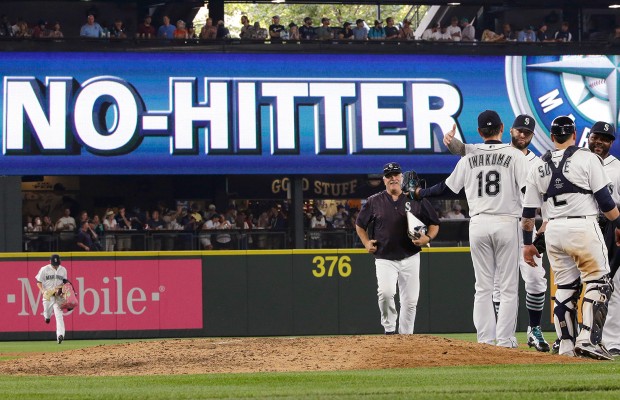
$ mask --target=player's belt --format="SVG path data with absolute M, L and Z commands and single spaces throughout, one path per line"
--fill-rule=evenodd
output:
M 596 216 L 564 216 L 566 217 L 561 217 L 549 218 L 549 220 L 568 219 L 583 219 L 592 218 L 596 218 Z

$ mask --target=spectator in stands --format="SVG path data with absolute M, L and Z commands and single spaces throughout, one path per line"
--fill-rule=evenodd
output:
M 89 231 L 90 231 L 90 227 L 88 222 L 83 222 L 76 238 L 76 242 L 78 249 L 86 251 L 90 251 L 93 246 L 93 241 Z
M 189 37 L 188 32 L 186 28 L 186 23 L 182 20 L 178 20 L 176 23 L 176 28 L 174 31 L 173 35 L 174 39 L 188 39 Z
M 55 227 L 55 231 L 74 232 L 76 231 L 76 224 L 75 219 L 71 216 L 71 212 L 69 208 L 65 208 L 63 216 L 56 222 Z
M 421 39 L 427 41 L 435 41 L 439 40 L 441 35 L 440 28 L 440 24 L 438 23 L 433 23 L 431 27 L 425 30 L 422 35 Z
M 572 35 L 569 31 L 569 23 L 566 21 L 564 21 L 561 26 L 560 30 L 555 33 L 554 37 L 555 41 L 560 42 L 571 42 L 572 40 Z
M 356 25 L 352 30 L 354 36 L 354 40 L 361 40 L 363 41 L 368 40 L 368 34 L 369 30 L 365 23 L 366 22 L 362 19 L 357 19 L 356 21 Z
M 98 38 L 104 36 L 104 31 L 102 27 L 96 22 L 95 23 L 95 18 L 94 14 L 90 13 L 87 16 L 87 22 L 81 27 L 80 34 L 81 37 Z
M 411 27 L 411 21 L 407 19 L 406 18 L 403 22 L 403 26 L 400 30 L 399 35 L 400 39 L 407 40 L 415 40 L 415 37 L 413 29 Z M 459 27 L 459 31 L 460 33 L 460 29 Z
M 157 32 L 157 36 L 158 38 L 169 39 L 173 39 L 174 37 L 174 32 L 176 28 L 176 27 L 170 23 L 170 19 L 168 15 L 164 15 L 162 20 L 164 24 L 160 26 Z
M 505 41 L 505 39 L 503 35 L 502 34 L 498 34 L 489 29 L 487 29 L 483 31 L 483 33 L 481 39 L 482 42 L 498 42 Z
M 388 40 L 394 40 L 398 39 L 399 35 L 399 31 L 398 27 L 394 25 L 394 21 L 392 17 L 388 17 L 386 20 L 385 35 L 386 35 L 385 39 Z
M 385 31 L 383 27 L 383 21 L 381 20 L 375 20 L 374 22 L 374 26 L 368 30 L 368 40 L 384 40 L 385 38 Z
M 540 27 L 536 33 L 536 40 L 539 42 L 549 42 L 554 40 L 550 38 L 548 32 L 547 34 L 548 27 L 544 22 Z
M 45 215 L 44 217 L 43 215 L 43 227 L 42 231 L 45 232 L 53 232 L 55 229 L 55 227 L 49 215 Z
M 505 40 L 513 42 L 517 41 L 517 35 L 512 29 L 511 25 L 509 23 L 505 23 L 504 22 L 503 27 L 502 36 L 503 34 Z
M 137 29 L 137 37 L 140 38 L 144 38 L 148 39 L 153 38 L 156 36 L 156 31 L 154 27 L 151 23 L 152 23 L 152 18 L 150 15 L 146 15 L 144 19 L 143 23 L 140 24 Z
M 616 26 L 613 33 L 611 34 L 609 39 L 609 43 L 613 45 L 620 45 L 620 26 Z
M 330 26 L 330 19 L 324 16 L 321 20 L 321 26 L 316 29 L 316 39 L 321 40 L 329 40 L 333 39 L 333 34 L 332 30 Z
M 13 30 L 12 25 L 9 20 L 7 15 L 3 15 L 0 19 L 0 37 L 12 37 L 14 34 Z
M 232 224 L 222 215 L 220 215 L 219 224 L 216 229 L 221 232 L 216 235 L 216 249 L 224 249 L 224 250 L 232 248 L 232 238 L 230 232 L 225 232 L 232 229 Z
M 89 222 L 93 233 L 93 244 L 94 250 L 99 251 L 104 251 L 105 235 L 105 230 L 103 225 L 98 215 L 96 213 Z
M 341 31 L 338 35 L 338 39 L 343 40 L 352 40 L 354 39 L 354 35 L 351 27 L 351 23 L 347 22 L 345 22 Z
M 111 38 L 122 39 L 126 39 L 127 37 L 126 30 L 122 20 L 117 18 L 114 23 L 114 24 L 110 30 L 110 36 Z
M 450 212 L 446 213 L 445 218 L 448 219 L 462 219 L 466 218 L 464 214 L 462 212 L 462 208 L 460 204 L 458 203 L 454 203 Z
M 239 35 L 240 39 L 254 39 L 255 37 L 255 31 L 253 25 L 250 24 L 249 19 L 246 15 L 242 15 L 241 18 L 241 23 L 242 25 L 241 30 Z
M 32 37 L 32 32 L 28 26 L 27 22 L 23 20 L 20 20 L 17 25 L 18 29 L 14 32 L 14 37 L 21 38 L 28 38 Z
M 451 24 L 447 27 L 446 31 L 450 36 L 453 41 L 461 41 L 462 37 L 461 36 L 461 29 L 459 25 L 458 17 L 454 16 L 451 19 Z
M 312 230 L 309 234 L 310 239 L 309 248 L 318 248 L 316 249 L 322 248 L 322 240 L 321 233 L 313 230 L 322 230 L 327 229 L 327 223 L 325 217 L 321 212 L 317 210 L 311 220 L 310 225 L 310 229 Z
M 437 40 L 446 42 L 449 41 L 453 41 L 452 37 L 451 36 L 448 32 L 447 30 L 447 26 L 440 25 L 439 35 L 439 39 Z
M 230 32 L 228 28 L 225 25 L 223 20 L 219 20 L 217 24 L 216 37 L 216 39 L 226 39 L 230 38 Z
M 312 18 L 310 17 L 305 17 L 303 21 L 303 25 L 299 28 L 299 32 L 302 39 L 305 40 L 312 40 L 316 38 L 316 34 L 315 29 L 312 25 Z
M 213 20 L 209 16 L 206 20 L 205 24 L 202 28 L 200 34 L 200 39 L 207 40 L 212 40 L 216 39 L 217 35 L 217 27 L 213 25 Z
M 54 25 L 52 30 L 49 34 L 49 37 L 54 38 L 63 38 L 64 36 L 61 30 L 61 27 L 59 22 L 57 20 Z
M 132 229 L 132 226 L 129 215 L 127 214 L 125 206 L 122 205 L 118 207 L 118 213 L 116 216 L 117 225 L 119 230 L 124 230 L 126 231 Z M 123 235 L 117 235 L 116 242 L 116 247 L 117 251 L 127 251 L 131 250 L 131 236 L 127 234 Z
M 284 26 L 280 24 L 280 16 L 276 15 L 272 17 L 272 23 L 269 27 L 269 35 L 272 40 L 279 40 L 283 31 L 285 31 L 285 27 Z
M 259 40 L 266 40 L 269 36 L 267 29 L 261 27 L 259 22 L 257 20 L 254 24 L 254 26 L 256 33 L 256 39 Z
M 461 41 L 468 42 L 472 42 L 476 41 L 475 36 L 475 29 L 472 24 L 471 25 L 468 19 L 469 18 L 462 18 L 461 21 L 461 29 L 462 27 L 461 36 Z
M 298 26 L 293 22 L 289 23 L 288 40 L 297 41 L 301 40 L 301 35 L 300 35 Z
M 33 28 L 32 33 L 32 37 L 35 38 L 45 38 L 49 37 L 49 31 L 47 28 L 47 21 L 46 21 L 42 19 L 38 21 L 37 26 Z
M 116 242 L 113 232 L 118 230 L 118 224 L 114 216 L 115 214 L 113 210 L 109 209 L 105 212 L 105 217 L 103 223 L 105 233 L 106 231 L 105 238 L 105 251 L 114 251 L 114 247 Z
M 526 26 L 523 30 L 519 32 L 518 37 L 518 42 L 532 42 L 530 43 L 536 42 L 536 34 L 534 31 L 534 27 L 530 25 Z
M 89 216 L 87 211 L 82 211 L 80 214 L 79 219 L 77 225 L 79 227 L 81 227 L 84 222 L 88 222 L 89 220 Z

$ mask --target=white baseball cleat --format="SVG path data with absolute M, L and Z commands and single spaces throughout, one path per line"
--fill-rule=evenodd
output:
M 575 345 L 574 351 L 576 355 L 583 357 L 595 359 L 600 360 L 611 360 L 614 358 L 605 347 L 601 344 L 594 345 L 588 342 L 583 342 Z

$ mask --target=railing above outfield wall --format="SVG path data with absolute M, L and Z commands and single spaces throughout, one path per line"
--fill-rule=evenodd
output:
M 253 250 L 288 249 L 292 247 L 289 231 L 274 231 L 263 229 L 244 230 L 228 229 L 229 230 L 190 231 L 168 230 L 122 231 L 107 232 L 92 250 L 113 251 L 123 250 L 144 251 L 204 250 L 211 247 L 215 250 Z M 306 249 L 317 249 L 359 248 L 363 247 L 355 231 L 350 229 L 308 229 L 304 231 Z M 35 252 L 80 251 L 76 244 L 77 235 L 73 232 L 55 232 L 51 233 L 31 232 L 23 235 L 23 252 Z M 434 241 L 433 247 L 452 246 L 469 246 L 468 219 L 461 220 L 442 220 L 438 237 Z
M 361 249 L 317 250 L 298 250 L 189 252 L 60 253 L 63 265 L 78 294 L 79 307 L 64 315 L 68 339 L 216 336 L 315 335 L 350 334 L 379 334 L 383 332 L 379 317 L 374 258 Z M 420 291 L 415 327 L 416 333 L 473 332 L 472 312 L 474 291 L 474 277 L 469 248 L 425 248 L 421 254 Z M 0 255 L 0 286 L 3 323 L 0 327 L 0 340 L 53 340 L 55 333 L 55 323 L 44 324 L 41 296 L 36 286 L 35 276 L 41 267 L 49 262 L 49 253 L 5 253 Z M 527 311 L 521 306 L 517 329 L 524 331 L 527 325 Z M 544 318 L 543 329 L 551 329 L 550 319 Z M 520 304 L 525 305 L 523 286 Z
M 237 51 L 276 52 L 323 52 L 346 53 L 354 52 L 365 53 L 383 52 L 390 53 L 443 54 L 523 55 L 560 54 L 618 54 L 620 47 L 616 42 L 603 41 L 543 42 L 452 42 L 413 40 L 349 41 L 345 40 L 309 41 L 279 40 L 281 41 L 228 39 L 213 40 L 191 39 L 170 40 L 154 39 L 140 39 L 80 38 L 76 37 L 59 39 L 5 38 L 0 39 L 0 50 L 13 51 L 45 50 L 50 51 L 139 51 L 161 49 L 168 51 L 179 51 L 232 52 Z

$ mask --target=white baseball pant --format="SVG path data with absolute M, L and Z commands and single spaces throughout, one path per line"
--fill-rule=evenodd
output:
M 375 260 L 378 289 L 378 301 L 381 317 L 381 323 L 386 332 L 393 332 L 396 328 L 396 321 L 398 316 L 398 334 L 413 334 L 418 299 L 420 287 L 419 273 L 420 269 L 420 254 L 418 253 L 410 257 L 398 261 L 382 259 Z M 394 297 L 396 293 L 397 283 L 398 285 L 400 304 L 400 314 L 396 309 Z
M 49 300 L 43 299 L 43 315 L 45 319 L 51 319 L 52 312 L 54 314 L 56 323 L 56 336 L 65 335 L 65 326 L 64 321 L 63 312 L 60 307 L 59 302 L 56 296 L 51 296 Z
M 515 217 L 485 214 L 480 214 L 471 218 L 469 230 L 470 234 L 470 246 L 475 275 L 475 291 L 473 317 L 479 343 L 494 344 L 498 346 L 513 348 L 518 346 L 515 335 L 517 321 L 519 262 L 522 257 L 519 253 L 521 248 L 519 237 L 521 232 L 519 219 Z M 501 301 L 496 321 L 493 305 L 493 292 L 495 276 L 499 278 L 498 285 Z
M 612 348 L 620 350 L 620 274 L 618 270 L 613 279 L 614 289 L 609 302 L 607 318 L 603 330 L 603 343 L 608 350 L 612 349 Z

